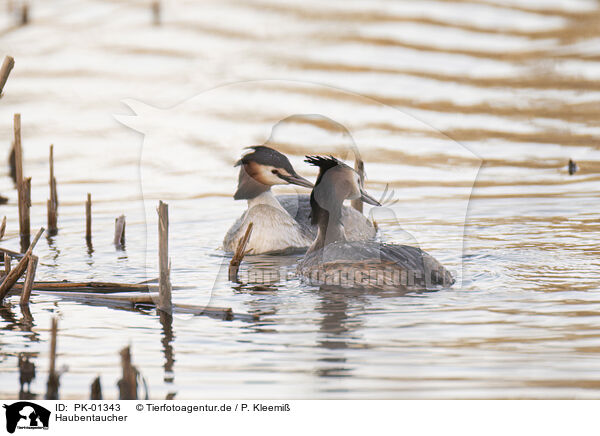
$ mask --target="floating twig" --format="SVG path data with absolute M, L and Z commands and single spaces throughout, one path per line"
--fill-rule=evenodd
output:
M 0 96 L 2 96 L 2 93 L 10 73 L 14 66 L 14 58 L 10 56 L 5 56 L 1 67 L 0 68 Z
M 168 205 L 160 201 L 159 206 L 157 210 L 159 218 L 158 222 L 159 238 L 159 298 L 157 308 L 167 313 L 171 313 L 172 307 L 171 292 L 170 269 L 170 261 L 168 255 L 168 236 L 169 228 Z
M 91 391 L 90 400 L 102 400 L 102 392 L 100 380 L 100 376 L 99 376 L 94 379 L 94 380 L 91 386 Z
M 60 375 L 56 371 L 56 358 L 57 336 L 57 318 L 53 318 L 51 328 L 50 360 L 49 367 L 49 372 L 47 385 L 47 389 L 45 399 L 48 400 L 59 400 L 58 396 L 59 382 Z
M 47 293 L 47 294 L 88 304 L 99 304 L 132 309 L 143 306 L 155 307 L 155 303 L 160 296 L 156 293 L 120 292 L 107 293 L 81 292 L 54 290 L 39 290 L 35 284 L 33 293 L 39 294 Z M 238 319 L 253 321 L 260 319 L 258 314 L 240 314 L 234 313 L 232 309 L 224 307 L 210 307 L 198 305 L 178 304 L 172 306 L 172 312 L 183 314 L 201 315 L 226 320 Z
M 54 235 L 58 232 L 57 223 L 57 210 L 58 206 L 57 189 L 56 179 L 54 175 L 54 160 L 53 145 L 50 145 L 49 158 L 49 172 L 50 170 L 49 183 L 50 197 L 47 203 L 47 207 L 48 235 Z
M 238 273 L 239 267 L 244 256 L 248 242 L 252 232 L 253 227 L 253 223 L 250 222 L 243 237 L 239 242 L 234 254 L 230 262 L 229 269 L 229 280 L 233 282 L 238 282 Z
M 125 244 L 125 228 L 126 224 L 125 215 L 122 215 L 115 219 L 115 226 L 114 245 L 120 249 L 124 248 Z
M 119 395 L 119 400 L 137 400 L 137 376 L 138 372 L 136 368 L 132 365 L 130 347 L 127 347 L 120 351 L 122 368 L 122 379 L 118 381 Z

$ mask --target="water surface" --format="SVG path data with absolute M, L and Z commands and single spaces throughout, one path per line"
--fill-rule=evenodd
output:
M 41 395 L 45 391 L 50 317 L 59 316 L 58 364 L 70 367 L 60 380 L 62 398 L 86 398 L 93 378 L 101 374 L 105 398 L 116 398 L 120 349 L 131 343 L 134 361 L 147 380 L 152 398 L 256 398 L 600 398 L 600 260 L 600 153 L 598 149 L 600 106 L 600 4 L 591 0 L 532 0 L 287 2 L 230 0 L 164 2 L 162 26 L 153 26 L 150 7 L 145 1 L 31 1 L 31 25 L 17 29 L 8 10 L 0 14 L 1 46 L 17 60 L 0 105 L 0 137 L 7 156 L 10 148 L 13 112 L 22 113 L 25 174 L 32 177 L 32 228 L 44 226 L 48 186 L 47 146 L 54 143 L 60 205 L 59 234 L 38 243 L 38 280 L 83 280 L 139 282 L 155 275 L 155 204 L 161 198 L 170 204 L 172 272 L 175 302 L 232 307 L 238 313 L 262 313 L 259 322 L 178 316 L 169 326 L 151 311 L 128 311 L 33 295 L 29 321 L 13 296 L 0 312 L 0 398 L 15 398 L 18 393 L 17 355 L 30 354 L 39 372 L 31 390 Z M 376 217 L 383 240 L 418 243 L 462 278 L 451 290 L 406 295 L 324 291 L 302 285 L 292 274 L 285 282 L 233 284 L 219 273 L 227 259 L 219 248 L 224 234 L 246 205 L 232 200 L 237 174 L 233 166 L 243 147 L 267 141 L 288 154 L 298 171 L 312 179 L 316 171 L 301 162 L 305 153 L 337 153 L 353 161 L 346 148 L 355 142 L 367 163 L 367 189 L 378 197 L 389 183 L 398 202 Z M 18 249 L 16 193 L 6 166 L 0 168 L 0 191 L 11 200 L 0 212 L 9 218 L 4 247 Z M 242 266 L 242 278 L 262 269 L 292 272 L 298 256 L 281 258 L 251 257 Z M 93 195 L 94 230 L 93 251 L 84 242 L 84 202 L 88 191 Z M 127 215 L 127 241 L 124 251 L 112 246 L 114 217 Z M 147 133 L 143 135 L 118 123 L 113 114 L 132 115 L 124 100 L 140 115 L 125 122 Z M 580 171 L 570 177 L 565 168 L 570 157 L 578 163 Z M 352 139 L 326 119 L 323 115 L 351 129 Z M 280 193 L 306 192 L 282 187 Z

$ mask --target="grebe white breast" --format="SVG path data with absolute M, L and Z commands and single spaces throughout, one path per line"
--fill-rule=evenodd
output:
M 248 147 L 253 151 L 243 156 L 235 165 L 240 167 L 237 190 L 233 198 L 237 200 L 246 199 L 249 207 L 228 231 L 224 239 L 223 247 L 226 252 L 234 252 L 249 223 L 253 222 L 253 230 L 247 246 L 247 254 L 272 254 L 302 251 L 309 247 L 317 235 L 317 226 L 310 222 L 310 195 L 282 195 L 274 196 L 270 188 L 275 185 L 290 184 L 313 188 L 312 183 L 298 175 L 285 155 L 267 146 Z M 376 230 L 370 221 L 361 213 L 351 207 L 343 206 L 342 211 L 342 222 L 346 229 L 348 240 L 362 240 L 375 238 Z

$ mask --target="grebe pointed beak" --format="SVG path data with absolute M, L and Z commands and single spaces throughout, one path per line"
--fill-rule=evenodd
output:
M 308 188 L 312 188 L 314 187 L 313 183 L 297 174 L 294 174 L 290 175 L 278 173 L 278 177 L 287 182 L 296 185 Z
M 360 199 L 364 202 L 371 205 L 378 206 L 383 206 L 377 200 L 365 191 L 362 189 L 360 189 L 361 196 Z

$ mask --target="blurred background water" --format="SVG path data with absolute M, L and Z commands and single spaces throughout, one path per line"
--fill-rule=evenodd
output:
M 40 240 L 37 280 L 83 280 L 137 282 L 156 276 L 155 207 L 159 198 L 170 203 L 172 282 L 190 287 L 174 291 L 174 302 L 232 307 L 238 313 L 264 313 L 258 322 L 224 321 L 203 317 L 175 317 L 172 326 L 161 324 L 156 313 L 84 305 L 47 295 L 33 295 L 29 323 L 12 296 L 0 313 L 0 398 L 16 398 L 18 390 L 17 354 L 29 354 L 39 370 L 31 389 L 41 395 L 45 391 L 50 317 L 59 316 L 58 364 L 70 367 L 60 380 L 62 398 L 87 398 L 93 378 L 101 374 L 105 398 L 118 397 L 119 349 L 131 343 L 134 362 L 148 381 L 151 398 L 269 398 L 600 398 L 600 248 L 600 152 L 598 148 L 600 109 L 600 2 L 589 0 L 288 1 L 161 1 L 161 25 L 153 25 L 151 2 L 139 0 L 30 0 L 28 26 L 15 26 L 20 0 L 3 1 L 0 13 L 1 55 L 11 54 L 17 62 L 0 101 L 0 146 L 9 157 L 14 112 L 22 113 L 25 175 L 32 177 L 32 229 L 45 225 L 48 193 L 48 145 L 54 144 L 60 206 L 58 235 Z M 448 291 L 403 295 L 324 291 L 301 285 L 292 273 L 298 257 L 249 256 L 241 269 L 245 284 L 232 284 L 221 273 L 229 258 L 219 249 L 225 232 L 247 205 L 232 199 L 238 174 L 233 165 L 245 146 L 266 142 L 287 153 L 299 173 L 313 179 L 317 173 L 301 161 L 304 154 L 335 153 L 353 162 L 347 147 L 356 143 L 366 163 L 368 190 L 378 197 L 389 183 L 398 202 L 375 216 L 384 240 L 416 243 L 448 265 L 462 281 Z M 0 168 L 0 192 L 10 198 L 0 211 L 9 221 L 3 247 L 18 249 L 16 193 L 6 164 Z M 84 200 L 89 191 L 93 198 L 93 251 L 85 244 Z M 126 250 L 112 246 L 114 217 L 127 215 Z M 248 283 L 251 273 L 264 270 L 289 272 L 290 277 L 265 284 Z M 566 168 L 571 157 L 580 169 L 571 177 Z M 283 186 L 277 192 L 307 192 Z M 350 136 L 330 119 L 348 128 Z

